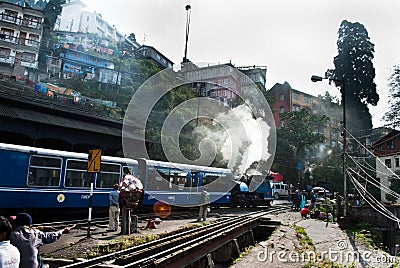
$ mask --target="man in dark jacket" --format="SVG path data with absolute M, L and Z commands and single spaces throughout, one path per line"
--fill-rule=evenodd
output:
M 65 228 L 62 230 L 54 232 L 43 232 L 39 230 L 32 227 L 32 218 L 29 214 L 25 213 L 21 213 L 17 215 L 15 225 L 16 223 L 16 229 L 11 233 L 10 240 L 13 245 L 17 247 L 20 253 L 20 268 L 33 268 L 42 267 L 42 262 L 39 253 L 39 247 L 42 245 L 53 242 L 60 238 L 63 233 L 68 233 L 71 228 Z

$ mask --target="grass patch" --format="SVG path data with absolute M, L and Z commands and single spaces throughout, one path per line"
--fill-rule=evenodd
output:
M 387 252 L 389 250 L 383 246 L 381 233 L 374 230 L 372 225 L 368 223 L 357 223 L 353 228 L 346 230 L 347 234 L 351 236 L 355 239 L 356 238 L 360 241 L 364 243 L 366 245 L 371 249 L 381 249 Z
M 125 236 L 120 238 L 107 241 L 104 243 L 99 244 L 95 247 L 87 250 L 76 257 L 88 259 L 97 257 L 129 248 L 136 246 L 159 239 L 184 232 L 190 230 L 198 228 L 202 226 L 208 225 L 213 222 L 200 222 L 198 223 L 191 223 L 180 227 L 176 230 L 172 231 L 168 233 L 156 234 L 150 234 L 138 236 Z
M 240 254 L 238 258 L 234 259 L 232 263 L 229 267 L 232 267 L 240 261 L 251 252 L 249 251 L 255 246 L 248 246 L 250 247 L 246 247 Z

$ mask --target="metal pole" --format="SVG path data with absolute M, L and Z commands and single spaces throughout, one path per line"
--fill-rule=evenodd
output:
M 342 85 L 341 86 L 342 103 L 343 115 L 343 165 L 344 181 L 344 185 L 343 189 L 344 193 L 344 217 L 348 216 L 347 215 L 347 204 L 348 200 L 347 193 L 347 174 L 346 169 L 347 171 L 346 164 L 346 153 L 347 147 L 346 118 L 346 109 L 345 84 L 345 80 L 341 80 Z
M 87 234 L 87 238 L 89 238 L 91 237 L 90 232 L 91 223 L 92 209 L 93 195 L 93 191 L 94 183 L 92 183 L 96 180 L 97 174 L 98 173 L 94 173 L 94 175 L 90 185 L 90 193 L 89 206 L 88 223 Z
M 189 34 L 190 20 L 190 11 L 191 7 L 190 5 L 186 5 L 185 8 L 187 12 L 186 29 L 186 35 L 185 46 L 183 62 L 187 62 L 188 61 L 187 56 L 187 47 Z

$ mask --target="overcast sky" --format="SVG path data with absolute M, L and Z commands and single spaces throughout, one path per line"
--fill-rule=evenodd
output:
M 137 0 L 82 0 L 87 6 L 87 10 L 99 12 L 112 25 L 125 34 L 135 33 L 138 43 L 153 46 L 176 64 L 182 61 L 185 43 L 186 5 L 191 4 L 191 19 L 188 49 L 188 58 L 193 62 L 226 63 L 230 62 L 236 66 L 251 66 L 255 65 L 267 67 L 267 90 L 277 83 L 288 82 L 293 88 L 316 96 L 327 91 L 334 95 L 339 96 L 338 90 L 326 82 L 312 83 L 310 79 L 312 74 L 323 75 L 328 68 L 333 68 L 333 59 L 337 54 L 337 32 L 342 21 L 360 22 L 367 28 L 371 42 L 375 44 L 374 63 L 376 74 L 375 81 L 380 99 L 377 107 L 370 107 L 374 128 L 383 125 L 380 119 L 387 110 L 388 90 L 387 81 L 393 65 L 400 63 L 400 1 L 391 0 L 257 0 Z

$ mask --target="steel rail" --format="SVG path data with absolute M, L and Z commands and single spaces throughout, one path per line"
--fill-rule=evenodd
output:
M 107 264 L 112 266 L 135 267 L 135 266 L 146 267 L 147 265 L 154 266 L 156 262 L 155 259 L 164 260 L 158 265 L 162 266 L 170 262 L 166 256 L 169 255 L 173 256 L 171 250 L 183 252 L 183 251 L 190 250 L 191 244 L 195 243 L 202 245 L 199 241 L 203 240 L 208 241 L 212 241 L 212 237 L 220 239 L 224 237 L 217 234 L 223 233 L 227 240 L 208 244 L 207 248 L 215 248 L 217 245 L 226 244 L 228 240 L 239 235 L 233 230 L 242 228 L 247 231 L 254 227 L 260 217 L 269 214 L 287 209 L 287 207 L 280 207 L 275 209 L 271 209 L 267 211 L 259 211 L 239 216 L 233 219 L 226 219 L 210 225 L 204 226 L 167 237 L 156 240 L 137 246 L 91 259 L 65 266 L 65 268 L 80 267 L 94 267 L 102 263 L 102 267 L 106 267 Z M 205 256 L 203 251 L 195 260 Z M 182 254 L 178 257 L 173 260 L 182 259 Z M 254 216 L 261 213 L 263 215 Z M 189 258 L 193 261 L 192 257 Z

